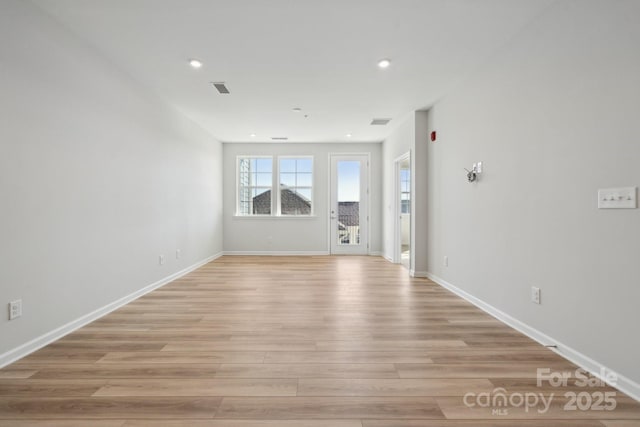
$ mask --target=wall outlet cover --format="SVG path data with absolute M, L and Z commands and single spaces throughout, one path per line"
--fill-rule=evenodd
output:
M 9 320 L 13 320 L 21 316 L 22 314 L 22 301 L 21 299 L 19 300 L 11 301 L 9 304 Z
M 532 302 L 537 304 L 541 304 L 541 292 L 540 288 L 533 286 L 531 288 L 531 300 Z

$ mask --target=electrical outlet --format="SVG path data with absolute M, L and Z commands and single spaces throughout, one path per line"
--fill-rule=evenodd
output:
M 541 292 L 540 288 L 533 286 L 531 288 L 531 301 L 536 304 L 541 304 Z
M 180 249 L 176 249 L 176 259 L 180 259 L 181 257 L 181 251 Z
M 443 263 L 445 267 L 448 267 L 449 263 L 449 261 L 448 256 L 444 256 Z
M 165 261 L 164 255 L 159 255 L 159 265 L 164 265 Z
M 13 320 L 17 318 L 22 316 L 22 300 L 20 299 L 16 300 L 9 303 L 9 320 Z

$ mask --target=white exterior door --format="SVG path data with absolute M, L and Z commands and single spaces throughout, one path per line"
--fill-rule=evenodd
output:
M 331 154 L 330 159 L 330 254 L 341 254 L 366 255 L 369 251 L 368 197 L 369 193 L 368 179 L 369 175 L 369 158 L 368 154 L 338 155 Z

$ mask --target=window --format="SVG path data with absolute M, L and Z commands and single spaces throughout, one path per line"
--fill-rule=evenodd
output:
M 401 214 L 411 214 L 411 204 L 410 181 L 410 169 L 401 169 L 400 174 L 401 196 Z
M 313 212 L 312 200 L 313 196 L 313 156 L 279 157 L 277 173 L 274 175 L 274 158 L 266 156 L 247 156 L 238 158 L 237 215 L 242 216 L 252 216 L 256 215 L 269 216 L 310 216 Z M 273 188 L 278 188 L 277 194 L 273 196 Z
M 271 157 L 242 157 L 238 159 L 238 215 L 271 215 L 272 211 L 272 204 L 271 197 L 273 181 L 273 162 Z
M 281 157 L 279 160 L 279 198 L 280 208 L 279 213 L 282 215 L 312 215 L 312 207 L 313 157 Z

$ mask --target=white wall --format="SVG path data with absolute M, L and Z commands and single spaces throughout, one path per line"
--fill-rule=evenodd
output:
M 165 105 L 28 2 L 0 1 L 0 196 L 0 306 L 20 297 L 23 301 L 24 316 L 9 323 L 4 308 L 0 319 L 0 361 L 3 353 L 217 253 L 222 250 L 221 189 L 221 145 L 198 127 Z M 166 254 L 166 264 L 159 267 L 158 254 Z M 182 249 L 182 259 L 175 259 L 176 248 Z
M 640 123 L 638 119 L 640 92 L 640 48 L 640 2 L 630 1 L 565 1 L 556 3 L 454 92 L 432 107 L 430 126 L 438 131 L 438 142 L 428 144 L 428 271 L 560 342 L 560 353 L 571 348 L 638 383 L 640 379 L 640 344 L 637 328 L 640 323 L 640 280 L 638 270 L 640 255 L 640 210 L 596 210 L 598 188 L 640 185 Z M 484 172 L 479 183 L 467 184 L 464 170 L 477 161 L 484 161 Z M 530 303 L 530 286 L 542 288 L 542 306 Z M 442 266 L 445 254 L 449 257 L 449 268 Z
M 398 196 L 396 187 L 395 170 L 395 161 L 407 152 L 411 153 L 411 224 L 410 228 L 411 238 L 411 251 L 410 270 L 411 274 L 421 276 L 426 274 L 427 268 L 427 203 L 426 188 L 427 172 L 426 167 L 427 161 L 429 113 L 425 111 L 416 111 L 403 118 L 383 144 L 383 204 L 384 208 L 383 215 L 384 256 L 391 261 L 394 257 L 395 233 L 395 212 Z
M 381 144 L 377 143 L 370 144 L 358 143 L 345 144 L 329 143 L 233 143 L 223 145 L 224 161 L 224 251 L 240 253 L 255 252 L 327 253 L 329 249 L 328 243 L 329 191 L 329 153 L 370 153 L 371 164 L 370 201 L 370 252 L 378 254 L 381 250 L 381 194 L 380 190 L 382 182 L 381 167 Z M 293 218 L 275 217 L 260 218 L 235 216 L 236 202 L 236 158 L 241 155 L 314 155 L 314 216 Z
M 413 265 L 411 269 L 412 273 L 416 276 L 424 276 L 428 270 L 428 220 L 429 216 L 428 207 L 428 197 L 425 191 L 419 191 L 428 185 L 429 181 L 427 165 L 428 160 L 429 128 L 429 124 L 430 116 L 428 111 L 415 111 L 415 134 L 414 138 L 415 144 L 412 154 L 412 219 L 411 223 L 412 229 L 412 239 Z
M 410 228 L 411 214 L 400 214 L 401 234 L 401 243 L 404 247 L 404 245 L 409 245 L 411 241 L 410 236 L 410 232 L 411 226 Z
M 384 142 L 382 147 L 383 155 L 383 236 L 383 253 L 384 257 L 390 260 L 394 259 L 395 243 L 394 233 L 395 231 L 395 213 L 396 193 L 395 160 L 406 153 L 413 151 L 415 144 L 415 113 L 412 113 L 403 118 L 399 119 L 399 123 L 388 138 Z M 411 178 L 412 204 L 415 191 L 414 184 L 413 161 L 412 157 Z

